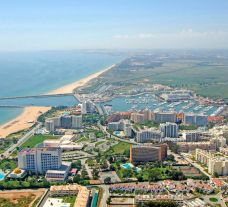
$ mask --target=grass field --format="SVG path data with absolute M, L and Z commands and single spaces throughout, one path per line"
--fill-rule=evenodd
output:
M 62 196 L 64 197 L 60 197 L 58 198 L 63 199 L 63 203 L 70 203 L 70 207 L 73 207 L 76 199 L 76 196 Z
M 130 144 L 125 142 L 119 142 L 119 143 L 111 147 L 108 151 L 108 153 L 117 154 L 123 154 L 126 150 L 130 150 Z
M 35 135 L 31 137 L 24 143 L 23 143 L 21 147 L 31 147 L 31 148 L 38 144 L 43 142 L 44 140 L 51 139 L 58 139 L 59 137 L 60 136 L 45 135 Z

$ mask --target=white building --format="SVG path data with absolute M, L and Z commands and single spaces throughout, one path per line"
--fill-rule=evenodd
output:
M 48 139 L 43 142 L 43 146 L 46 147 L 59 147 L 63 150 L 65 151 L 80 150 L 84 147 L 84 145 L 80 143 L 81 144 L 78 144 L 72 141 L 76 140 L 74 135 L 65 135 L 63 136 L 59 139 L 55 140 L 51 139 Z
M 82 117 L 81 115 L 75 116 L 77 115 L 63 115 L 59 117 L 49 118 L 45 120 L 45 126 L 46 130 L 50 132 L 54 132 L 55 130 L 59 128 L 70 129 L 78 129 L 82 128 Z
M 95 110 L 95 108 L 92 102 L 90 101 L 83 101 L 82 104 L 81 108 L 81 112 L 82 114 L 86 114 L 93 113 Z
M 69 162 L 62 162 L 62 163 L 61 167 L 57 170 L 47 170 L 45 177 L 47 181 L 52 182 L 63 182 L 67 179 L 69 171 L 71 167 L 71 163 Z
M 154 119 L 156 123 L 164 123 L 168 122 L 175 123 L 176 121 L 176 113 L 174 112 L 155 112 L 154 115 Z
M 125 120 L 123 119 L 117 122 L 112 122 L 108 123 L 108 128 L 109 130 L 118 131 L 124 131 L 124 132 L 126 136 L 127 137 L 131 137 L 132 135 L 132 129 L 131 124 L 129 120 Z
M 187 142 L 196 142 L 201 140 L 202 133 L 197 131 L 186 131 L 182 133 L 183 137 L 183 139 Z
M 48 171 L 51 170 L 55 170 L 55 172 L 60 170 L 60 174 L 65 168 L 65 174 L 68 174 L 70 168 L 66 168 L 62 163 L 62 158 L 61 160 L 62 153 L 62 149 L 59 147 L 44 147 L 43 143 L 36 146 L 38 147 L 32 148 L 28 148 L 19 150 L 18 155 L 18 168 L 22 169 L 23 170 L 38 174 L 44 174 Z
M 79 128 L 82 128 L 82 116 L 80 115 L 78 116 L 72 116 L 72 128 L 77 128 L 75 129 Z
M 160 124 L 161 135 L 164 139 L 165 137 L 172 138 L 177 138 L 178 136 L 178 125 L 175 123 L 165 122 L 167 123 L 164 123 Z
M 140 143 L 143 143 L 148 142 L 153 140 L 156 141 L 160 141 L 161 137 L 161 133 L 160 131 L 153 128 L 149 128 L 151 129 L 147 129 L 136 131 L 135 130 L 136 136 L 136 141 Z
M 228 158 L 226 157 L 220 156 L 216 156 L 216 154 L 214 153 L 208 152 L 204 150 L 196 149 L 196 156 L 195 156 L 197 161 L 204 164 L 208 167 L 208 172 L 212 175 L 214 175 L 216 173 L 221 176 L 227 176 L 228 174 Z
M 190 113 L 188 114 L 184 114 L 184 124 L 187 125 L 194 125 L 203 127 L 207 125 L 208 121 L 208 116 L 202 114 L 198 114 Z

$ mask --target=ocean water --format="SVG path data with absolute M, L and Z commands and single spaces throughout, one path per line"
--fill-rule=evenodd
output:
M 119 62 L 126 57 L 122 54 L 115 53 L 95 52 L 65 51 L 52 51 L 48 52 L 10 52 L 0 53 L 0 97 L 31 95 L 35 95 L 44 93 L 73 82 L 99 71 L 111 65 Z M 23 110 L 19 108 L 0 108 L 0 125 L 18 116 Z M 62 98 L 49 100 L 42 99 L 35 105 L 50 105 L 50 100 L 53 105 L 62 105 L 62 103 L 66 104 L 73 100 L 68 97 L 60 97 Z M 23 105 L 23 100 L 16 100 L 18 101 L 17 105 L 20 105 L 19 102 Z M 11 100 L 12 105 L 16 102 Z

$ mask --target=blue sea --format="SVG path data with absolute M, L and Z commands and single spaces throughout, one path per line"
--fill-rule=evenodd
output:
M 127 56 L 119 53 L 108 53 L 97 51 L 90 52 L 86 51 L 50 51 L 48 52 L 10 52 L 0 53 L 0 97 L 31 95 L 36 95 L 49 92 L 50 91 L 88 76 L 122 60 Z M 72 97 L 62 97 L 60 98 L 44 99 L 36 100 L 35 105 L 44 105 L 42 106 L 51 105 L 55 106 L 58 105 L 72 105 Z M 0 125 L 16 117 L 22 112 L 22 108 L 0 108 Z M 15 100 L 5 100 L 5 104 L 12 102 L 12 106 L 15 104 Z M 34 105 L 34 100 L 30 99 L 26 103 L 29 101 Z M 23 100 L 18 100 L 18 106 L 20 101 L 23 106 Z

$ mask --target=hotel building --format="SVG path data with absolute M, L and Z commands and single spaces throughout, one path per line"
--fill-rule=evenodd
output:
M 154 121 L 157 123 L 164 123 L 168 122 L 175 123 L 176 121 L 176 113 L 174 112 L 155 112 L 154 115 Z
M 131 145 L 130 152 L 130 161 L 133 162 L 145 162 L 160 161 L 164 160 L 167 156 L 167 145 L 165 144 L 143 144 L 141 145 Z
M 166 123 L 160 124 L 160 129 L 162 134 L 160 135 L 164 138 L 166 137 L 171 138 L 177 138 L 178 136 L 178 125 L 176 123 L 172 123 L 168 122 Z
M 46 173 L 47 178 L 53 181 L 64 181 L 66 178 L 70 169 L 71 163 L 62 163 L 62 158 L 61 160 L 62 152 L 62 151 L 60 147 L 44 147 L 44 145 L 43 144 L 39 144 L 34 148 L 27 148 L 19 150 L 18 155 L 18 167 L 23 170 L 37 174 L 44 174 Z M 53 178 L 51 174 L 55 176 Z
M 136 142 L 143 143 L 153 141 L 160 141 L 161 139 L 161 132 L 159 130 L 152 128 L 148 129 L 139 129 L 139 131 L 135 130 L 134 131 L 135 135 L 136 133 Z
M 83 127 L 82 126 L 82 117 L 81 115 L 75 116 L 77 115 L 63 115 L 63 116 L 51 118 L 45 120 L 45 126 L 46 130 L 50 132 L 54 132 L 57 128 L 71 129 L 75 129 Z

